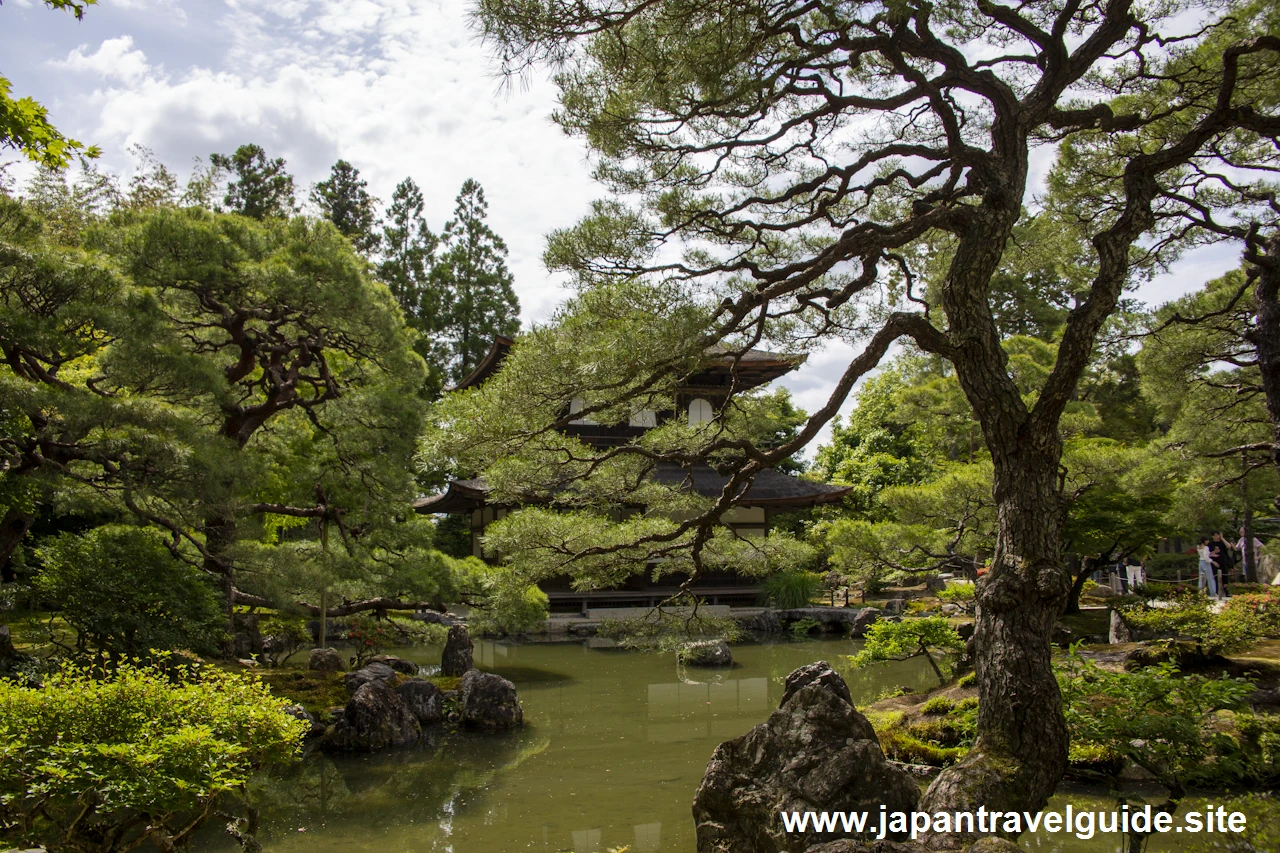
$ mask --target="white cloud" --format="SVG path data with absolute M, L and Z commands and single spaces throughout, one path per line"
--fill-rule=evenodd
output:
M 94 53 L 86 55 L 87 46 L 83 45 L 71 51 L 65 60 L 49 62 L 53 67 L 86 72 L 109 79 L 114 79 L 132 87 L 140 84 L 152 70 L 143 51 L 134 48 L 132 36 L 125 35 L 103 41 Z
M 572 224 L 602 190 L 591 181 L 584 147 L 550 123 L 557 92 L 545 78 L 534 78 L 506 88 L 468 25 L 464 0 L 351 0 L 339 5 L 317 0 L 206 0 L 188 7 L 190 20 L 172 0 L 115 0 L 95 8 L 90 21 L 99 45 L 74 47 L 86 29 L 55 28 L 51 38 L 66 40 L 45 94 L 64 131 L 105 148 L 108 166 L 126 171 L 125 147 L 136 142 L 154 149 L 163 161 L 180 168 L 215 151 L 228 152 L 246 141 L 261 144 L 271 156 L 284 156 L 302 188 L 321 178 L 339 156 L 357 165 L 376 194 L 386 200 L 397 182 L 410 175 L 423 187 L 430 226 L 438 231 L 451 213 L 455 195 L 465 178 L 479 179 L 489 200 L 491 224 L 509 245 L 524 322 L 544 320 L 565 294 L 539 262 L 546 232 Z M 831 344 L 785 381 L 801 406 L 811 411 L 821 407 L 856 350 L 846 344 Z M 1195 252 L 1172 274 L 1143 287 L 1137 296 L 1156 303 L 1189 291 L 1237 263 L 1233 249 Z M 1033 166 L 1033 187 L 1043 187 L 1048 152 L 1038 151 Z

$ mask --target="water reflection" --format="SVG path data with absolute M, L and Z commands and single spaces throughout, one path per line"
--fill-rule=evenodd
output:
M 485 641 L 476 643 L 476 664 L 515 681 L 524 703 L 526 728 L 513 734 L 438 734 L 415 747 L 369 756 L 313 756 L 282 774 L 256 784 L 253 792 L 262 807 L 262 839 L 268 853 L 382 853 L 402 850 L 417 853 L 503 853 L 507 851 L 600 851 L 628 845 L 634 853 L 694 850 L 691 798 L 715 746 L 763 721 L 781 700 L 783 677 L 797 666 L 826 658 L 845 674 L 856 702 L 865 703 L 900 685 L 928 686 L 933 677 L 926 662 L 915 661 L 862 671 L 850 670 L 841 657 L 855 651 L 847 640 L 734 647 L 740 665 L 728 671 L 678 669 L 671 657 L 569 645 L 515 646 Z M 409 649 L 396 652 L 426 665 L 439 662 L 439 649 Z M 213 831 L 203 840 L 206 848 L 230 849 L 229 843 Z

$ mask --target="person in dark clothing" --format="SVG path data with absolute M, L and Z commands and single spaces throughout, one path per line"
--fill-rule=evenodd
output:
M 1220 593 L 1225 593 L 1225 589 L 1221 589 L 1227 581 L 1236 581 L 1234 574 L 1235 561 L 1233 550 L 1221 531 L 1217 531 L 1213 535 L 1209 544 L 1212 558 L 1217 568 L 1220 581 Z

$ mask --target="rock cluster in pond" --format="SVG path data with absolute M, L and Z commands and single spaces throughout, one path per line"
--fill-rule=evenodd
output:
M 396 672 L 412 676 L 416 676 L 419 671 L 419 666 L 414 662 L 392 655 L 375 655 L 370 659 L 370 663 L 377 663 L 384 664 Z
M 347 690 L 354 695 L 361 686 L 375 681 L 390 682 L 395 679 L 396 673 L 391 667 L 384 663 L 378 663 L 370 662 L 360 669 L 347 674 L 344 679 L 344 683 Z
M 685 665 L 699 667 L 730 667 L 734 665 L 734 659 L 728 643 L 723 639 L 709 640 L 689 643 L 683 646 L 678 653 L 679 661 Z
M 414 678 L 406 681 L 396 687 L 396 692 L 422 726 L 429 725 L 441 722 L 443 718 L 443 694 L 437 686 L 423 679 Z
M 463 676 L 459 691 L 461 721 L 464 726 L 475 729 L 494 730 L 514 728 L 523 724 L 523 713 L 514 685 L 509 681 L 495 674 L 482 672 L 473 669 Z
M 385 681 L 374 679 L 359 686 L 345 708 L 343 715 L 328 732 L 323 743 L 325 749 L 335 751 L 373 751 L 416 741 L 421 734 L 421 727 L 417 717 L 397 692 Z
M 791 609 L 765 610 L 745 623 L 748 629 L 765 633 L 782 633 L 789 624 L 806 619 L 817 622 L 821 630 L 827 633 L 841 633 L 847 631 L 855 638 L 863 637 L 868 627 L 881 617 L 881 611 L 871 607 L 856 608 L 822 607 L 808 607 Z
M 314 648 L 309 651 L 308 668 L 315 671 L 338 672 L 344 670 L 343 660 L 335 648 Z
M 450 677 L 461 677 L 474 668 L 472 642 L 467 629 L 465 625 L 453 625 L 449 629 L 445 645 L 442 653 L 441 668 L 442 675 Z
M 778 710 L 747 734 L 718 746 L 693 801 L 698 853 L 729 850 L 739 853 L 781 853 L 802 850 L 850 836 L 838 829 L 835 833 L 785 833 L 780 816 L 783 811 L 878 811 L 882 804 L 889 810 L 913 811 L 920 792 L 911 776 L 885 759 L 871 724 L 850 704 L 847 685 L 828 665 L 821 663 L 799 669 L 788 678 L 789 692 Z M 872 848 L 846 845 L 825 847 L 828 853 Z M 889 852 L 893 847 L 875 847 Z

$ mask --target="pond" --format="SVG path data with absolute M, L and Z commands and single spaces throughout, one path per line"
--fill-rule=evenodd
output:
M 694 852 L 695 844 L 690 802 L 716 745 L 741 734 L 765 719 L 781 700 L 783 677 L 798 666 L 825 658 L 845 676 L 856 704 L 868 703 L 894 687 L 928 688 L 935 678 L 921 659 L 856 671 L 844 660 L 856 647 L 845 640 L 734 646 L 739 665 L 729 671 L 678 669 L 672 656 L 589 648 L 587 644 L 509 645 L 484 641 L 476 642 L 476 664 L 516 683 L 525 712 L 526 728 L 512 734 L 440 734 L 413 747 L 372 755 L 337 757 L 316 755 L 256 786 L 254 796 L 262 810 L 260 839 L 268 853 L 502 853 L 513 851 L 596 853 L 627 845 L 629 853 Z M 1022 837 L 1027 850 L 1091 853 L 1117 850 L 1116 839 L 1063 840 L 1062 836 Z M 1105 808 L 1110 801 L 1087 793 L 1058 798 L 1057 806 Z M 439 663 L 439 649 L 394 649 L 395 654 L 426 664 Z M 220 850 L 229 843 L 210 833 L 203 848 Z M 1151 851 L 1177 850 L 1152 844 Z

